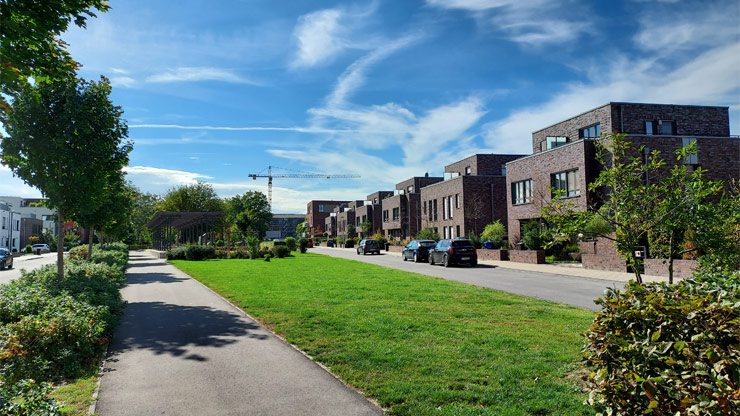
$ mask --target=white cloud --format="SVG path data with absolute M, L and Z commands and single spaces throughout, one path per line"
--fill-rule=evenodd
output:
M 115 77 L 111 77 L 110 81 L 112 86 L 114 87 L 118 87 L 131 88 L 136 84 L 136 82 L 133 78 L 126 76 L 113 76 Z
M 484 126 L 486 141 L 497 152 L 531 152 L 531 132 L 611 101 L 634 101 L 638 102 L 719 105 L 737 106 L 740 89 L 740 78 L 737 73 L 740 66 L 740 43 L 734 42 L 701 53 L 677 68 L 667 72 L 661 62 L 651 58 L 641 60 L 613 59 L 599 68 L 589 70 L 589 81 L 568 84 L 562 91 L 543 104 L 520 109 L 513 112 L 506 118 L 492 122 Z
M 330 129 L 310 126 L 306 127 L 294 126 L 296 127 L 279 127 L 257 126 L 211 126 L 207 125 L 201 126 L 193 126 L 173 124 L 130 124 L 128 128 L 144 128 L 167 129 L 198 130 L 223 131 L 286 131 L 302 133 L 317 134 L 331 134 L 354 133 L 352 130 Z
M 147 82 L 159 83 L 180 82 L 209 81 L 217 81 L 231 83 L 241 83 L 255 85 L 259 84 L 238 75 L 230 71 L 224 69 L 209 67 L 180 67 L 157 74 L 152 75 L 146 78 Z
M 537 46 L 567 43 L 592 30 L 592 22 L 584 18 L 586 6 L 571 0 L 565 1 L 543 0 L 427 0 L 427 4 L 433 7 L 450 10 L 454 9 L 467 11 L 480 20 L 487 23 L 492 27 L 503 32 L 506 38 L 517 43 L 533 46 Z
M 126 174 L 128 179 L 148 192 L 161 193 L 172 187 L 192 184 L 198 181 L 204 181 L 212 178 L 212 177 L 196 173 L 178 170 L 167 169 L 145 166 L 127 166 L 122 169 Z
M 292 64 L 296 67 L 311 67 L 332 57 L 346 47 L 341 35 L 347 30 L 340 23 L 342 11 L 335 9 L 328 9 L 314 12 L 300 17 L 294 32 L 298 48 L 296 59 Z

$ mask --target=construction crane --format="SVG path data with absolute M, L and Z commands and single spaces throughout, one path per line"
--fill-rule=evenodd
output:
M 328 179 L 337 178 L 360 178 L 360 175 L 348 174 L 329 174 L 315 173 L 296 171 L 298 173 L 288 174 L 273 174 L 272 172 L 273 166 L 268 166 L 266 175 L 262 174 L 264 169 L 259 173 L 255 174 L 249 174 L 248 176 L 255 180 L 258 178 L 268 178 L 268 201 L 270 212 L 272 209 L 272 190 L 273 178 L 324 178 Z M 279 168 L 285 170 L 289 170 L 291 169 Z

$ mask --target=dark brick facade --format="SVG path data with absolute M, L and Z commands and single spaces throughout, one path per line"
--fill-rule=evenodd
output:
M 20 248 L 23 249 L 27 245 L 33 245 L 29 238 L 33 236 L 41 237 L 43 230 L 43 222 L 41 219 L 33 218 L 21 218 L 20 227 Z
M 307 212 L 306 217 L 308 224 L 310 236 L 318 236 L 326 232 L 326 219 L 329 215 L 338 205 L 350 202 L 348 201 L 320 200 L 312 200 L 307 205 Z

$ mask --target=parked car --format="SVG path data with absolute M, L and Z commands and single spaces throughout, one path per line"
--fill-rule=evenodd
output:
M 429 251 L 436 246 L 437 242 L 433 240 L 412 240 L 409 244 L 405 246 L 402 253 L 402 257 L 403 261 L 412 260 L 415 262 L 424 262 L 428 261 L 428 257 Z
M 12 268 L 13 264 L 13 257 L 10 251 L 4 248 L 0 248 L 0 270 L 4 270 L 7 266 L 7 268 Z
M 467 264 L 472 267 L 477 265 L 477 252 L 470 240 L 462 238 L 456 238 L 454 239 L 448 239 L 440 240 L 437 244 L 434 249 L 430 250 L 429 255 L 429 264 L 433 265 L 437 263 L 442 263 L 446 268 L 453 264 Z
M 373 239 L 364 239 L 360 241 L 357 247 L 357 255 L 362 254 L 364 255 L 368 253 L 375 254 L 380 254 L 380 250 L 379 245 L 377 241 Z
M 40 243 L 38 244 L 36 244 L 32 245 L 32 249 L 34 253 L 36 253 L 40 251 L 51 251 L 49 246 L 48 244 Z

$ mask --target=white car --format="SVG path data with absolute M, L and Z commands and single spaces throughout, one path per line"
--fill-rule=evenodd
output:
M 35 244 L 31 246 L 34 253 L 38 251 L 50 251 L 50 248 L 48 244 Z

